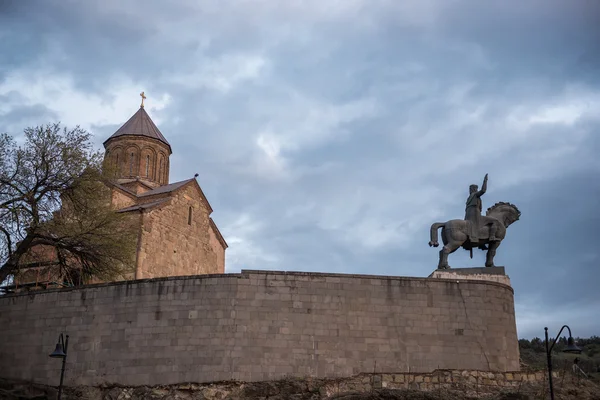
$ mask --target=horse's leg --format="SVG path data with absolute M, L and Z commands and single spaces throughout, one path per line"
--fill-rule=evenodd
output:
M 438 269 L 444 269 L 448 268 L 447 257 L 447 255 L 444 255 L 444 248 L 442 248 L 439 253 L 439 256 Z M 443 227 L 441 232 L 441 236 L 443 244 L 445 245 L 447 241 L 446 236 L 446 229 L 447 228 Z M 438 245 L 439 247 L 439 242 Z
M 450 269 L 450 267 L 448 263 L 448 255 L 454 252 L 459 248 L 462 243 L 454 240 L 452 242 L 452 240 L 445 244 L 444 246 L 440 251 L 440 263 L 438 267 L 438 269 Z
M 448 260 L 447 259 L 448 253 L 445 252 L 446 245 L 440 250 L 439 254 L 439 258 L 438 269 L 446 269 L 450 268 L 448 264 Z
M 494 258 L 496 253 L 496 249 L 500 246 L 500 241 L 496 240 L 498 241 L 491 241 L 489 244 L 489 248 L 486 255 L 486 262 L 485 266 L 488 267 L 494 267 Z
M 446 269 L 450 268 L 448 264 L 448 253 L 445 251 L 448 240 L 447 234 L 452 231 L 447 231 L 445 225 L 442 229 L 441 234 L 442 241 L 444 245 L 440 251 L 439 254 L 439 260 L 438 269 Z

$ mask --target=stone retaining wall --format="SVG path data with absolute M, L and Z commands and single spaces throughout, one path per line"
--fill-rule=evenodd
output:
M 239 274 L 194 276 L 111 283 L 76 289 L 67 289 L 0 297 L 0 377 L 53 385 L 60 375 L 60 361 L 48 357 L 61 331 L 70 335 L 66 385 L 120 384 L 129 386 L 224 381 L 264 381 L 288 376 L 321 378 L 346 377 L 367 372 L 428 372 L 438 369 L 468 369 L 492 371 L 511 371 L 520 368 L 512 288 L 495 282 L 376 276 L 265 271 L 243 271 Z
M 433 399 L 480 398 L 502 393 L 510 393 L 515 394 L 514 398 L 525 399 L 544 398 L 548 391 L 547 375 L 544 371 L 534 372 L 495 372 L 464 370 L 437 370 L 427 374 L 417 373 L 362 374 L 356 376 L 336 379 L 290 378 L 266 382 L 251 382 L 185 383 L 176 385 L 129 387 L 116 386 L 88 387 L 67 387 L 63 392 L 64 399 L 91 400 L 124 399 L 138 400 L 147 399 L 169 399 L 238 400 L 261 399 L 285 400 L 289 399 L 308 400 L 346 398 L 359 399 L 388 398 L 419 399 L 425 398 L 424 392 L 438 395 L 426 397 Z M 552 373 L 555 379 L 554 387 L 557 394 L 567 392 L 571 398 L 587 399 L 586 394 L 597 393 L 599 388 L 593 382 L 578 380 L 557 371 Z M 0 388 L 5 388 L 14 395 L 18 394 L 25 398 L 56 398 L 56 389 L 46 386 L 0 380 Z M 497 398 L 509 398 L 504 395 Z
M 343 392 L 354 391 L 368 391 L 372 389 L 417 389 L 423 391 L 432 391 L 442 389 L 464 389 L 468 391 L 479 389 L 482 393 L 488 393 L 500 388 L 506 389 L 518 387 L 528 383 L 544 382 L 548 375 L 541 371 L 537 372 L 522 372 L 518 371 L 508 372 L 496 372 L 472 370 L 437 370 L 427 374 L 419 373 L 373 374 L 366 375 L 360 379 L 350 379 L 343 383 Z M 334 384 L 335 388 L 330 388 L 329 391 L 336 391 L 339 386 Z M 554 372 L 553 376 L 559 377 L 558 372 Z

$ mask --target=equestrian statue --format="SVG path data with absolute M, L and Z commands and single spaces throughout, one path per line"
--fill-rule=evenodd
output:
M 441 236 L 444 245 L 440 252 L 438 269 L 449 269 L 448 256 L 460 247 L 469 251 L 472 259 L 474 247 L 487 251 L 485 267 L 494 267 L 494 258 L 496 251 L 506 234 L 506 228 L 519 219 L 521 214 L 517 207 L 511 203 L 503 202 L 496 203 L 488 209 L 485 216 L 481 216 L 482 208 L 481 196 L 487 191 L 488 176 L 486 173 L 481 190 L 478 190 L 478 185 L 470 185 L 469 192 L 466 204 L 464 220 L 457 219 L 439 223 L 431 224 L 429 247 L 438 247 L 438 229 L 442 228 Z

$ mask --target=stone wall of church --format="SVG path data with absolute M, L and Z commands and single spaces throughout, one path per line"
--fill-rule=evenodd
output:
M 254 381 L 277 379 L 287 376 L 320 378 L 350 376 L 360 373 L 425 373 L 440 369 L 465 369 L 483 371 L 514 371 L 520 369 L 512 287 L 495 282 L 337 274 L 297 273 L 270 271 L 243 271 L 239 274 L 210 275 L 111 283 L 88 287 L 0 297 L 0 337 L 0 377 L 56 385 L 60 375 L 60 360 L 48 358 L 61 331 L 70 335 L 65 385 L 99 385 L 104 383 L 134 386 L 235 380 Z
M 112 196 L 111 203 L 113 208 L 118 210 L 124 208 L 134 205 L 137 202 L 131 197 L 126 195 L 119 190 L 112 188 Z
M 218 238 L 216 233 L 212 227 L 209 231 L 209 242 L 212 249 L 216 256 L 217 273 L 224 273 L 225 269 L 225 252 L 226 248 Z
M 129 179 L 138 177 L 152 183 L 160 185 L 168 184 L 169 180 L 169 148 L 163 143 L 157 140 L 151 138 L 141 137 L 124 136 L 112 139 L 107 143 L 105 157 L 110 165 L 117 166 L 118 170 L 119 178 Z
M 62 282 L 60 270 L 52 264 L 57 262 L 57 252 L 54 247 L 46 245 L 36 245 L 27 251 L 20 261 L 22 265 L 33 264 L 33 265 L 48 264 L 45 266 L 40 266 L 36 268 L 31 268 L 21 267 L 14 276 L 14 282 L 18 291 L 19 285 L 36 283 L 43 287 L 50 282 Z
M 137 275 L 138 279 L 147 278 L 220 273 L 224 272 L 217 255 L 210 243 L 209 231 L 210 231 L 208 210 L 200 199 L 199 193 L 195 187 L 189 186 L 176 192 L 170 198 L 169 205 L 152 209 L 144 214 L 140 249 L 138 255 L 138 262 Z M 152 201 L 151 197 L 143 200 Z

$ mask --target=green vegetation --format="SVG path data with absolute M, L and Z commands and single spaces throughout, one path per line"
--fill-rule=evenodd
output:
M 596 336 L 588 338 L 579 338 L 575 339 L 577 346 L 583 349 L 580 355 L 564 353 L 562 351 L 567 345 L 567 339 L 564 337 L 559 338 L 552 352 L 553 369 L 558 371 L 565 370 L 572 370 L 574 359 L 579 358 L 578 365 L 590 378 L 600 382 L 600 337 Z M 523 339 L 519 339 L 519 344 L 522 368 L 529 370 L 543 370 L 547 368 L 547 362 L 545 344 L 544 340 L 536 337 L 531 340 Z M 555 339 L 551 338 L 550 343 Z
M 25 129 L 23 136 L 16 139 L 6 134 L 0 134 L 0 283 L 28 268 L 37 258 L 27 259 L 34 249 L 50 249 L 53 255 L 50 261 L 42 263 L 59 268 L 62 276 L 78 275 L 87 278 L 96 277 L 104 279 L 123 274 L 132 268 L 135 254 L 136 232 L 134 226 L 125 215 L 116 213 L 111 209 L 109 184 L 113 174 L 102 163 L 102 154 L 93 150 L 89 133 L 77 127 L 71 130 L 63 129 L 57 124 Z

